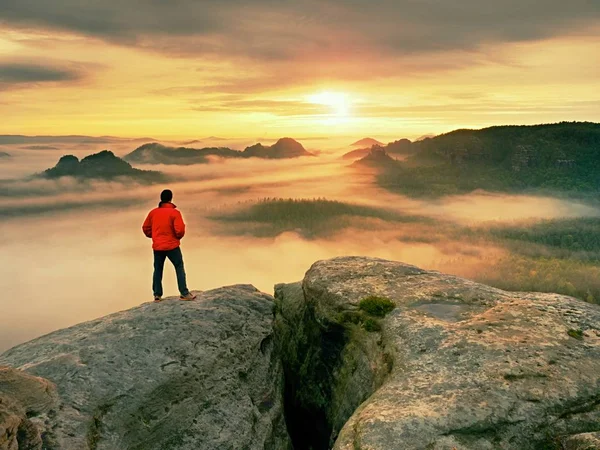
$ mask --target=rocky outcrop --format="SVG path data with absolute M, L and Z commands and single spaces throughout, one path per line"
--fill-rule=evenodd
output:
M 600 450 L 600 307 L 555 294 L 510 293 L 451 276 L 392 261 L 358 257 L 345 257 L 314 263 L 301 282 L 276 285 L 275 298 L 242 284 L 200 293 L 196 302 L 181 302 L 171 298 L 62 330 L 11 349 L 0 357 L 0 364 L 13 367 L 0 370 L 0 450 L 196 450 L 310 450 Z
M 378 146 L 373 146 L 365 156 L 357 161 L 356 161 L 350 166 L 357 167 L 370 167 L 374 168 L 385 167 L 396 164 L 396 160 L 390 156 L 386 151 L 384 147 Z
M 315 156 L 311 153 L 306 151 L 300 143 L 291 138 L 281 138 L 276 143 L 271 146 L 265 146 L 259 143 L 246 148 L 242 153 L 243 157 L 251 158 L 252 157 L 270 159 L 276 159 L 295 158 L 303 156 Z
M 368 147 L 356 149 L 347 153 L 342 156 L 342 159 L 349 160 L 359 160 L 366 157 L 371 153 L 373 149 L 383 149 L 387 155 L 400 156 L 405 156 L 413 154 L 417 151 L 417 147 L 409 140 L 404 138 L 396 141 L 391 142 L 385 145 L 380 143 L 373 143 Z
M 133 168 L 129 163 L 118 157 L 108 150 L 103 150 L 101 152 L 87 156 L 80 161 L 75 155 L 66 155 L 60 158 L 58 162 L 55 166 L 44 171 L 40 176 L 44 178 L 55 179 L 61 178 L 67 176 L 82 180 L 97 179 L 107 180 L 122 179 L 129 179 L 141 182 L 152 183 L 164 182 L 170 180 L 167 176 L 160 172 L 143 170 Z
M 582 434 L 600 431 L 600 307 L 555 294 L 510 293 L 455 277 L 395 262 L 366 258 L 338 258 L 314 264 L 301 283 L 276 286 L 277 332 L 283 351 L 288 421 L 292 438 L 301 448 L 348 450 L 420 449 L 455 450 L 516 449 L 558 449 L 587 439 L 592 443 L 595 435 Z M 378 310 L 361 301 L 369 296 L 372 303 L 392 301 L 395 308 L 384 317 L 385 309 Z M 318 430 L 309 420 L 320 422 Z
M 0 450 L 40 450 L 44 448 L 51 448 L 53 444 L 52 431 L 49 425 L 52 417 L 56 414 L 58 397 L 54 385 L 46 380 L 26 374 L 8 367 L 0 367 Z
M 9 350 L 0 357 L 0 364 L 11 366 L 25 372 L 24 376 L 42 377 L 56 384 L 58 406 L 48 415 L 46 427 L 53 431 L 53 444 L 43 448 L 71 450 L 258 449 L 290 449 L 283 415 L 281 362 L 274 348 L 272 331 L 273 299 L 250 286 L 233 286 L 200 293 L 197 301 L 187 302 L 169 299 L 157 304 L 152 303 L 53 333 Z M 13 435 L 23 417 L 24 408 L 9 405 L 11 413 L 0 413 L 0 440 Z M 7 393 L 20 402 L 30 396 L 27 390 Z M 4 384 L 0 383 L 0 392 L 6 393 Z

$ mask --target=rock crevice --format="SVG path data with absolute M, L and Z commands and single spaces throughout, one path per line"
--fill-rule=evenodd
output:
M 296 450 L 326 450 L 333 446 L 339 432 L 356 409 L 382 384 L 392 367 L 394 358 L 384 343 L 380 333 L 367 330 L 362 324 L 354 320 L 357 307 L 353 305 L 340 304 L 338 308 L 319 308 L 322 299 L 309 283 L 278 284 L 275 289 L 276 308 L 275 335 L 281 355 L 284 371 L 284 389 L 285 408 L 288 430 Z

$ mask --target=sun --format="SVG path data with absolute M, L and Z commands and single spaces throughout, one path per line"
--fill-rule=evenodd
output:
M 324 105 L 330 107 L 332 111 L 331 113 L 334 118 L 340 120 L 348 118 L 350 114 L 350 104 L 348 96 L 345 94 L 336 92 L 326 91 L 320 93 L 314 94 L 308 97 L 308 101 L 313 104 Z

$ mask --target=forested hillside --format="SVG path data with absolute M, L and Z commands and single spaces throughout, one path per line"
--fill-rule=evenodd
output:
M 382 173 L 379 179 L 380 184 L 389 189 L 415 195 L 439 195 L 463 193 L 478 189 L 510 192 L 534 189 L 573 192 L 600 192 L 600 124 L 563 122 L 558 124 L 527 126 L 503 126 L 477 130 L 459 130 L 411 144 L 418 147 L 418 151 L 404 163 L 391 164 Z

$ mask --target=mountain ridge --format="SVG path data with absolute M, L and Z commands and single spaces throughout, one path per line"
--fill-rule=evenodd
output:
M 145 144 L 124 156 L 125 161 L 149 164 L 166 164 L 179 165 L 205 164 L 210 162 L 209 156 L 224 158 L 250 158 L 254 157 L 264 159 L 282 159 L 295 158 L 303 156 L 315 156 L 311 153 L 307 152 L 300 143 L 291 138 L 281 138 L 271 146 L 265 146 L 259 143 L 246 148 L 242 151 L 235 150 L 225 147 L 190 148 L 186 147 L 171 147 L 156 143 Z

